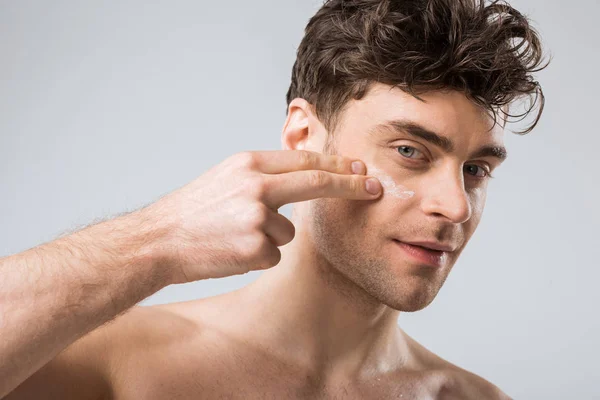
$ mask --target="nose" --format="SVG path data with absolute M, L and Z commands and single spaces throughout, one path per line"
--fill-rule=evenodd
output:
M 464 186 L 464 176 L 461 168 L 459 173 L 453 168 L 448 168 L 442 173 L 438 173 L 434 179 L 430 180 L 427 184 L 429 190 L 421 190 L 422 196 L 422 210 L 426 215 L 440 218 L 444 218 L 456 224 L 464 223 L 470 219 L 472 214 L 472 208 Z

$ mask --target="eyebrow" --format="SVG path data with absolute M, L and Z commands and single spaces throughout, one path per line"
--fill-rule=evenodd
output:
M 400 120 L 392 120 L 376 125 L 370 133 L 393 130 L 398 133 L 406 133 L 412 136 L 422 139 L 439 147 L 447 153 L 451 153 L 455 151 L 456 146 L 452 140 L 444 136 L 438 134 L 412 121 Z M 489 157 L 494 157 L 503 162 L 507 157 L 507 149 L 503 146 L 486 145 L 480 148 L 471 155 L 472 158 Z

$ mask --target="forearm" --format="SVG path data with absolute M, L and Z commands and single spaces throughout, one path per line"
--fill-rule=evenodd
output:
M 92 226 L 75 233 L 16 255 L 0 259 L 0 399 L 74 341 L 170 283 L 170 275 L 160 248 L 169 228 L 145 219 L 142 210 L 134 213 Z

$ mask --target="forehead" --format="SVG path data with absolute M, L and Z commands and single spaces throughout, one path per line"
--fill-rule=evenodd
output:
M 418 95 L 423 101 L 399 89 L 378 83 L 374 85 L 367 95 L 360 100 L 354 100 L 349 103 L 341 119 L 344 125 L 365 130 L 388 121 L 399 120 L 411 121 L 441 135 L 450 137 L 457 142 L 462 140 L 502 144 L 504 131 L 499 118 L 495 126 L 492 114 L 469 100 L 463 93 L 456 91 L 433 91 Z

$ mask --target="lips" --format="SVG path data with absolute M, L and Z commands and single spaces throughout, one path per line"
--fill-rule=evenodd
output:
M 417 246 L 436 251 L 447 252 L 452 252 L 456 250 L 457 249 L 453 246 L 449 244 L 445 244 L 437 242 L 422 242 L 404 241 L 403 243 L 409 244 L 415 246 Z
M 405 242 L 394 239 L 394 242 L 406 256 L 419 264 L 437 267 L 441 267 L 445 262 L 450 252 L 454 251 L 454 247 L 448 245 L 435 242 Z

